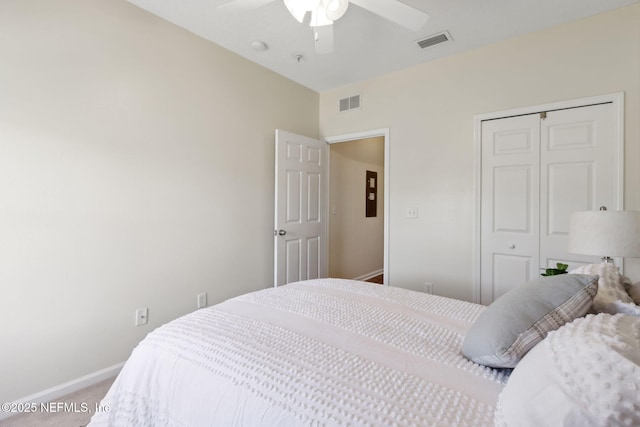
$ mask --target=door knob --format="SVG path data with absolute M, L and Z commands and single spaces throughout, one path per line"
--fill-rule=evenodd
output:
M 509 247 L 511 249 L 515 249 L 516 245 L 515 247 L 515 244 L 510 244 Z
M 277 234 L 281 236 L 287 235 L 286 234 L 286 230 L 281 229 L 277 231 Z

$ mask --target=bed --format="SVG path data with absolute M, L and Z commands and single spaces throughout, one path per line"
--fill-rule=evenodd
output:
M 518 403 L 499 400 L 513 369 L 489 367 L 472 361 L 460 351 L 467 333 L 487 309 L 481 305 L 402 289 L 342 279 L 320 279 L 289 284 L 244 295 L 184 316 L 153 331 L 137 346 L 101 404 L 106 410 L 95 414 L 89 426 L 334 426 L 493 426 L 497 420 L 507 426 Z M 505 407 L 498 418 L 495 409 L 500 405 Z

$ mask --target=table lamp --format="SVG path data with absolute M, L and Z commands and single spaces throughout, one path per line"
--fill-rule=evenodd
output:
M 574 212 L 570 218 L 568 252 L 576 254 L 600 256 L 603 263 L 613 263 L 612 257 L 640 257 L 640 211 L 608 211 L 604 206 L 597 211 Z

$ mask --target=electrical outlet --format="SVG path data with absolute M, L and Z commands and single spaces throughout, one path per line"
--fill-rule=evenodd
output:
M 135 326 L 140 326 L 148 323 L 148 308 L 140 308 L 135 311 Z
M 406 216 L 408 218 L 414 218 L 414 219 L 419 217 L 419 211 L 418 207 L 409 207 L 408 209 L 407 207 Z
M 433 294 L 433 284 L 429 282 L 425 282 L 424 285 L 424 292 L 429 294 Z
M 197 309 L 199 309 L 207 306 L 207 295 L 206 293 L 202 293 L 197 295 Z

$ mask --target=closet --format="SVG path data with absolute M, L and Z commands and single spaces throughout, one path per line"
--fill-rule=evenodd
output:
M 569 264 L 569 269 L 591 262 L 599 262 L 594 258 L 567 253 L 569 217 L 575 211 L 597 210 L 601 205 L 615 211 L 622 208 L 621 174 L 622 162 L 619 141 L 620 106 L 611 101 L 595 104 L 547 110 L 505 117 L 480 120 L 480 221 L 479 302 L 488 304 L 512 288 L 538 277 L 548 267 L 555 267 L 557 262 Z

